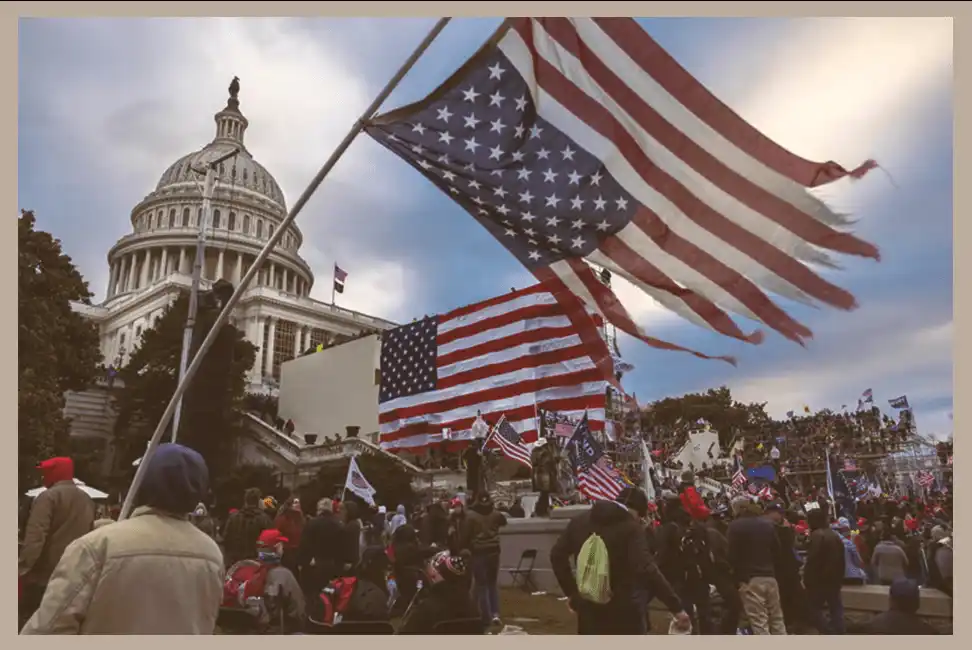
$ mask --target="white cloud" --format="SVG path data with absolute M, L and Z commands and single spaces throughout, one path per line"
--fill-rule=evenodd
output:
M 212 19 L 130 21 L 122 27 L 113 21 L 62 21 L 52 33 L 71 39 L 69 48 L 104 61 L 136 59 L 144 66 L 119 66 L 119 74 L 106 74 L 104 67 L 72 65 L 70 60 L 40 66 L 44 72 L 22 81 L 37 97 L 46 97 L 47 134 L 58 145 L 56 154 L 100 191 L 113 195 L 119 213 L 107 215 L 81 212 L 73 217 L 91 223 L 91 239 L 84 244 L 99 251 L 97 267 L 79 256 L 82 272 L 100 296 L 108 275 L 103 255 L 119 236 L 129 232 L 128 211 L 153 188 L 164 170 L 179 157 L 208 143 L 215 133 L 212 115 L 224 106 L 229 83 L 234 75 L 241 77 L 241 108 L 251 123 L 246 135 L 246 147 L 278 180 L 290 205 L 294 202 L 372 98 L 375 91 L 354 64 L 353 52 L 335 47 L 323 33 L 298 28 L 289 19 Z M 335 168 L 322 188 L 328 200 L 313 199 L 297 221 L 306 238 L 301 251 L 317 275 L 314 296 L 329 301 L 331 264 L 337 257 L 334 244 L 353 247 L 360 278 L 383 272 L 382 281 L 368 281 L 368 289 L 347 299 L 356 309 L 385 316 L 398 305 L 404 268 L 395 262 L 373 260 L 368 246 L 360 242 L 334 242 L 328 235 L 329 218 L 354 219 L 360 215 L 332 215 L 331 206 L 343 203 L 342 192 L 360 193 L 389 205 L 408 188 L 396 187 L 396 175 L 384 175 L 381 183 L 347 181 L 375 176 L 378 163 L 393 164 L 381 150 L 355 143 Z M 341 30 L 341 23 L 328 24 L 326 28 Z
M 800 411 L 805 404 L 816 410 L 824 408 L 838 409 L 843 403 L 853 408 L 859 395 L 867 388 L 873 388 L 877 405 L 888 411 L 887 400 L 906 392 L 912 404 L 952 393 L 952 377 L 948 369 L 952 366 L 953 322 L 949 321 L 911 330 L 886 330 L 873 337 L 856 336 L 860 344 L 853 345 L 853 357 L 839 353 L 825 358 L 811 356 L 802 364 L 780 365 L 776 372 L 767 372 L 731 385 L 734 396 L 742 401 L 767 402 L 767 411 L 777 418 L 791 410 Z M 901 382 L 901 371 L 906 372 L 906 385 L 903 390 Z M 932 426 L 932 422 L 922 422 L 923 429 Z

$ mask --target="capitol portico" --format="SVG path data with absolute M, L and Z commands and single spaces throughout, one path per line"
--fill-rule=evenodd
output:
M 286 217 L 287 209 L 282 190 L 271 174 L 252 157 L 244 142 L 249 124 L 237 99 L 238 84 L 235 80 L 226 106 L 215 115 L 215 137 L 206 147 L 181 157 L 166 169 L 154 190 L 132 209 L 130 217 L 132 232 L 119 239 L 108 253 L 109 277 L 105 301 L 99 305 L 75 305 L 76 309 L 98 323 L 105 365 L 123 366 L 144 331 L 158 319 L 165 308 L 190 287 L 200 222 L 203 217 L 202 177 L 192 171 L 238 148 L 238 153 L 218 166 L 202 265 L 202 290 L 222 278 L 237 286 L 265 244 Z M 338 334 L 355 334 L 365 330 L 385 330 L 396 324 L 310 298 L 315 275 L 299 253 L 304 237 L 294 224 L 276 246 L 235 309 L 231 320 L 259 350 L 249 378 L 250 392 L 265 392 L 279 380 L 280 364 Z

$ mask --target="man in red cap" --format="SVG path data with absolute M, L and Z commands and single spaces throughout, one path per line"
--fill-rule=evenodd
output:
M 20 603 L 21 626 L 29 619 L 39 606 L 50 577 L 68 545 L 92 530 L 95 517 L 95 506 L 91 498 L 74 483 L 74 466 L 71 458 L 57 457 L 42 461 L 37 467 L 42 473 L 44 489 L 34 500 L 24 535 L 24 544 L 19 557 L 19 573 L 25 585 L 23 598 Z
M 268 529 L 261 532 L 256 543 L 257 560 L 244 559 L 230 567 L 224 593 L 223 607 L 239 607 L 250 612 L 259 628 L 273 628 L 278 633 L 302 630 L 305 614 L 305 600 L 303 592 L 293 572 L 281 564 L 284 546 L 289 540 L 276 529 Z

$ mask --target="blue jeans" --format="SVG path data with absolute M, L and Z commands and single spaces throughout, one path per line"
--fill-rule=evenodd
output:
M 845 634 L 844 613 L 840 586 L 829 589 L 807 589 L 808 606 L 811 623 L 822 634 Z M 829 611 L 829 626 L 825 620 L 824 613 L 825 606 Z
M 472 566 L 475 592 L 481 615 L 484 621 L 488 623 L 494 618 L 499 616 L 499 595 L 497 586 L 499 567 L 499 554 L 487 554 L 483 555 L 473 555 L 472 560 Z

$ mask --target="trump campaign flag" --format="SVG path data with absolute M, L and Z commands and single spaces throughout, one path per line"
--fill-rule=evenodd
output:
M 809 305 L 825 304 L 848 311 L 857 305 L 854 296 L 815 272 L 810 265 L 836 267 L 832 252 L 879 259 L 877 248 L 847 232 L 851 219 L 832 210 L 807 190 L 846 177 L 859 177 L 876 166 L 871 160 L 851 172 L 834 162 L 813 162 L 794 155 L 761 133 L 716 98 L 658 45 L 633 18 L 510 18 L 484 46 L 425 99 L 371 119 L 364 130 L 456 201 L 549 289 L 572 315 L 581 304 L 598 311 L 608 323 L 658 349 L 685 351 L 703 358 L 717 358 L 649 336 L 632 318 L 611 287 L 600 280 L 591 265 L 614 272 L 681 317 L 717 333 L 753 344 L 762 341 L 762 331 L 745 332 L 728 316 L 731 312 L 762 324 L 794 342 L 804 343 L 813 333 L 770 298 L 769 293 Z

